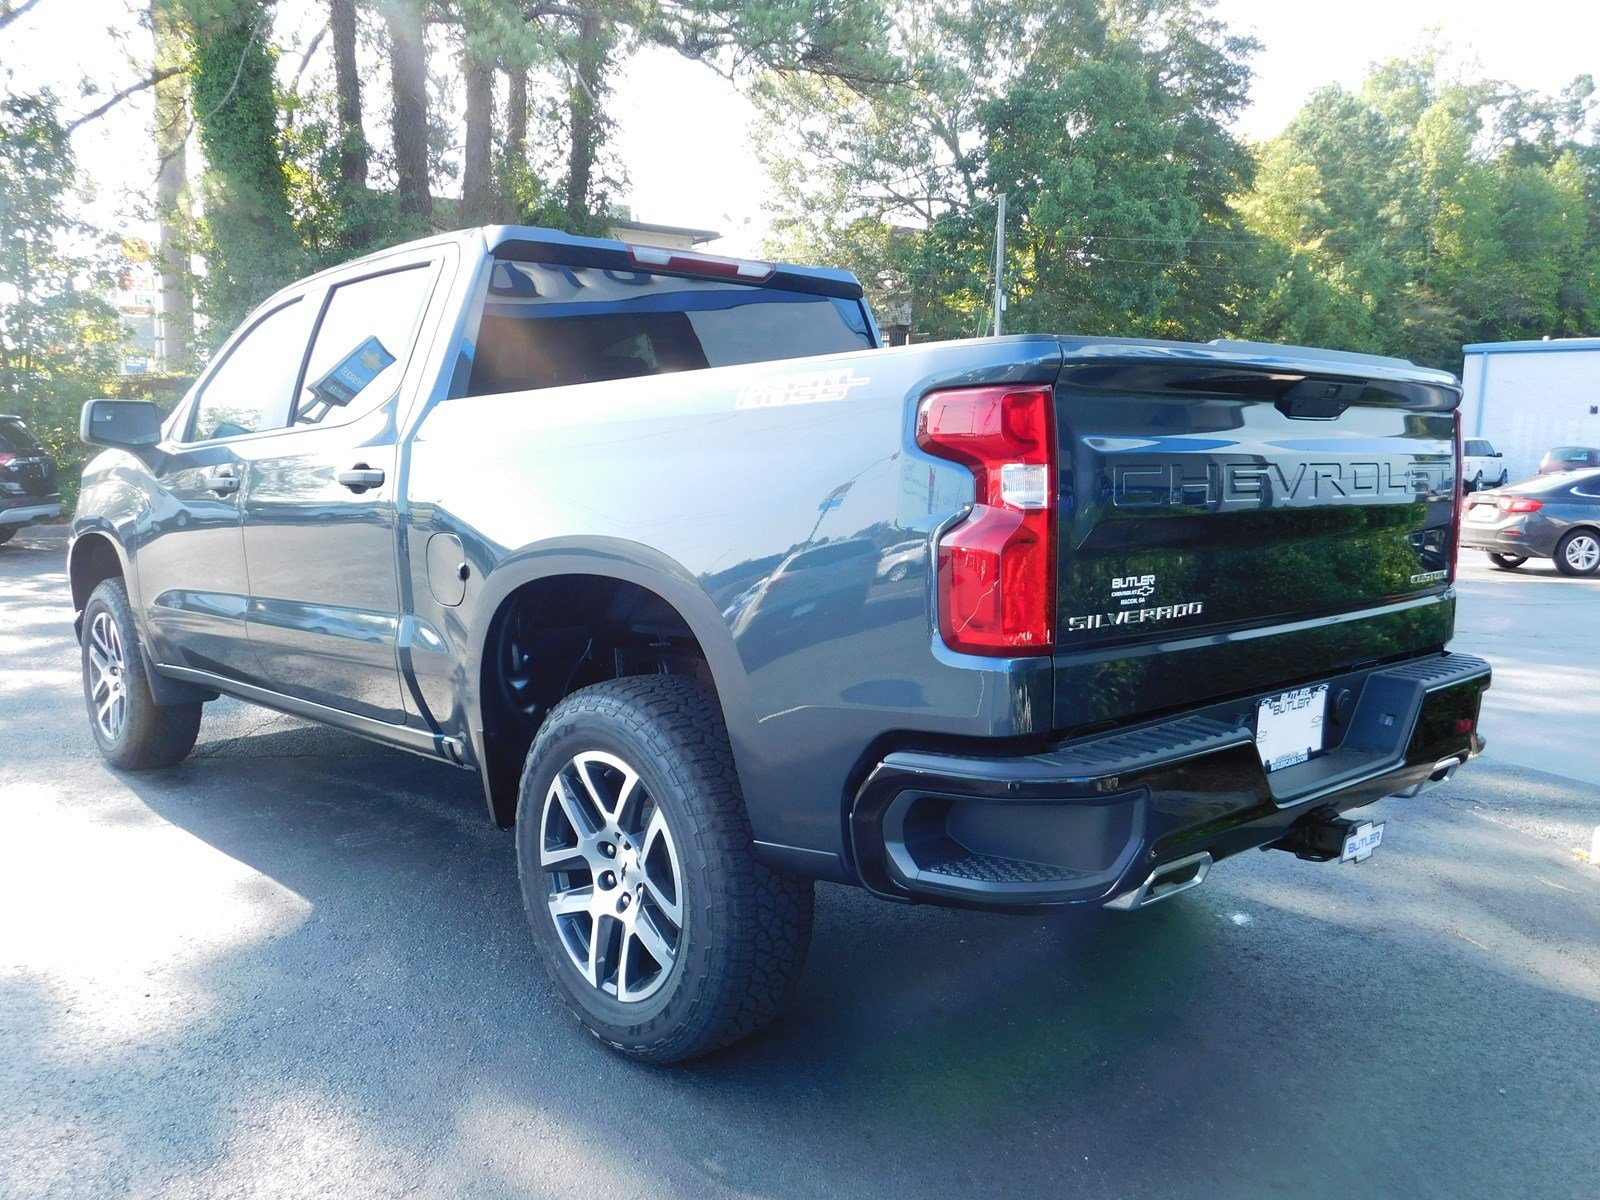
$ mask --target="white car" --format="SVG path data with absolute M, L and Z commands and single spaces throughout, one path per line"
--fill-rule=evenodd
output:
M 1466 439 L 1463 443 L 1462 477 L 1465 491 L 1478 491 L 1488 487 L 1504 487 L 1509 481 L 1509 474 L 1501 453 L 1486 439 Z

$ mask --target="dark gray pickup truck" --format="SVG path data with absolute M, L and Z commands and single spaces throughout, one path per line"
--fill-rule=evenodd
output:
M 526 912 L 554 981 L 591 1031 L 633 1056 L 669 1062 L 725 1045 L 771 1018 L 799 973 L 810 941 L 813 879 L 856 884 L 886 898 L 1018 910 L 1078 904 L 1135 910 L 1197 885 L 1217 859 L 1268 845 L 1314 860 L 1367 858 L 1383 828 L 1343 813 L 1442 780 L 1476 753 L 1486 663 L 1451 652 L 1459 478 L 1455 379 L 1400 361 L 1285 347 L 1030 336 L 884 349 L 852 276 L 499 227 L 421 241 L 332 270 L 283 291 L 255 312 L 164 423 L 149 405 L 101 400 L 85 406 L 82 435 L 105 449 L 86 470 L 68 558 L 91 729 L 109 762 L 128 770 L 172 765 L 193 747 L 203 703 L 224 692 L 476 771 L 493 821 L 514 830 Z

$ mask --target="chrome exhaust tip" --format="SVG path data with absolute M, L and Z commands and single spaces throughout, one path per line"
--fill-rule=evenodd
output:
M 1133 911 L 1161 901 L 1200 885 L 1204 880 L 1213 862 L 1210 852 L 1201 852 L 1163 865 L 1151 873 L 1140 885 L 1105 902 L 1103 907 L 1120 911 Z
M 1467 760 L 1467 754 L 1459 754 L 1438 760 L 1427 778 L 1395 794 L 1399 798 L 1412 798 L 1441 783 L 1449 781 L 1455 773 Z

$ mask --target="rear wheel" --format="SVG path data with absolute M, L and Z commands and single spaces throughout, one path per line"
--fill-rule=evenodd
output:
M 1481 470 L 1475 476 L 1468 490 L 1472 492 L 1482 491 L 1484 486 L 1483 476 Z
M 531 747 L 521 784 L 516 822 L 518 861 L 525 910 L 552 979 L 581 1022 L 600 1039 L 642 1061 L 673 1062 L 707 1053 L 752 1033 L 773 1018 L 799 976 L 811 938 L 813 884 L 774 872 L 757 860 L 724 724 L 712 698 L 698 682 L 682 677 L 636 675 L 575 691 L 552 710 Z
M 201 703 L 157 706 L 151 693 L 125 586 L 120 578 L 110 578 L 97 585 L 84 609 L 81 652 L 83 688 L 93 735 L 102 755 L 115 767 L 132 771 L 171 766 L 186 757 L 196 741 L 201 715 Z
M 1504 570 L 1514 570 L 1521 567 L 1527 560 L 1527 556 L 1522 556 L 1492 552 L 1488 552 L 1488 557 L 1494 567 Z
M 0 526 L 0 545 L 10 541 L 17 531 L 18 526 L 12 525 Z
M 1600 569 L 1600 536 L 1588 529 L 1571 530 L 1561 538 L 1556 547 L 1554 558 L 1557 567 L 1562 573 L 1572 576 L 1590 576 Z

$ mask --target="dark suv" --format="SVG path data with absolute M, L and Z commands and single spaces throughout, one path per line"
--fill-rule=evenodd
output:
M 60 499 L 54 462 L 17 416 L 0 415 L 0 543 L 8 542 L 23 525 L 59 516 Z

